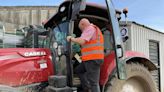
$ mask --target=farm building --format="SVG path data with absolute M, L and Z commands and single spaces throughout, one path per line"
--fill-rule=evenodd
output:
M 163 63 L 164 59 L 164 33 L 159 31 L 146 26 L 135 22 L 129 21 L 128 23 L 127 21 L 127 26 L 129 39 L 125 42 L 125 49 L 128 50 L 135 51 L 143 53 L 148 57 L 149 57 L 152 62 L 158 67 L 158 70 L 152 72 L 152 74 L 157 83 L 158 87 L 158 90 L 159 88 L 160 92 L 164 92 L 164 61 Z M 120 24 L 120 28 L 121 30 L 124 29 L 125 23 L 126 22 L 121 22 Z

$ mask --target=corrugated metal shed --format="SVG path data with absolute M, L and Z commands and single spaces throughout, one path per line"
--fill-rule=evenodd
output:
M 129 38 L 125 44 L 125 49 L 128 50 L 136 51 L 141 52 L 148 56 L 152 61 L 160 70 L 159 72 L 157 71 L 155 71 L 151 74 L 154 75 L 158 75 L 159 73 L 159 76 L 156 76 L 154 77 L 158 83 L 156 84 L 160 85 L 161 92 L 164 92 L 164 61 L 163 63 L 164 59 L 164 33 L 161 32 L 141 24 L 134 22 L 128 22 L 127 26 L 129 31 L 128 33 L 129 37 Z M 120 25 L 121 29 L 125 23 L 126 22 L 121 22 Z M 158 78 L 160 78 L 160 81 L 158 81 Z

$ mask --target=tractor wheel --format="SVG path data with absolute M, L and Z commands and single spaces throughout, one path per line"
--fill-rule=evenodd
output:
M 132 64 L 128 64 L 126 65 L 127 79 L 125 80 L 119 80 L 116 76 L 114 77 L 110 80 L 108 82 L 105 87 L 105 92 L 157 92 L 156 86 L 154 81 L 150 73 L 147 68 L 146 68 L 142 65 L 141 64 L 137 64 L 131 63 Z
M 12 87 L 1 85 L 0 86 L 0 92 L 21 92 L 16 89 Z

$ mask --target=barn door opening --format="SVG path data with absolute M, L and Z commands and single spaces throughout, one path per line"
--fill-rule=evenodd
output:
M 160 92 L 160 55 L 159 50 L 160 52 L 159 47 L 159 42 L 157 41 L 149 40 L 149 57 L 152 62 L 158 67 L 158 70 L 156 70 L 152 71 L 152 74 L 156 82 L 157 86 Z

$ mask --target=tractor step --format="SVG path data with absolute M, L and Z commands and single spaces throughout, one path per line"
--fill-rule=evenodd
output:
M 57 88 L 56 88 L 52 86 L 48 86 L 46 89 L 46 92 L 73 92 L 73 90 L 69 87 Z
M 52 75 L 54 76 L 49 76 L 48 81 L 50 86 L 52 86 L 56 88 L 62 88 L 67 86 L 67 83 L 66 76 L 60 76 Z M 57 92 L 58 92 L 58 91 L 57 90 Z

